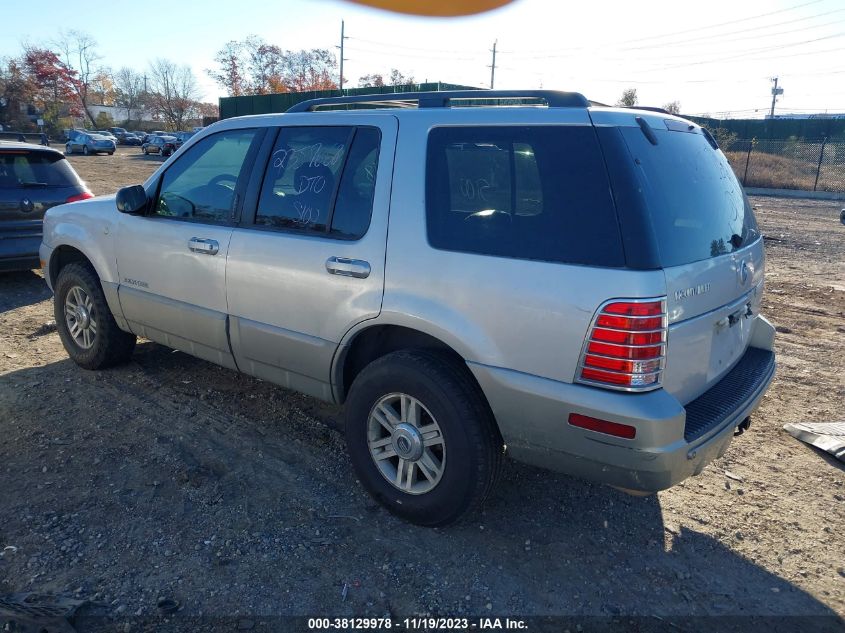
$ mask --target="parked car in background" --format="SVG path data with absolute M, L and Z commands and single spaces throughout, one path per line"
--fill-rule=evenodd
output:
M 148 134 L 147 132 L 138 130 L 137 130 L 130 132 L 133 134 L 139 139 L 142 144 L 147 141 Z
M 136 135 L 132 133 L 126 133 L 120 140 L 120 144 L 128 146 L 138 146 L 142 145 L 142 139 Z
M 87 133 L 88 131 L 84 129 L 78 128 L 71 129 L 64 129 L 61 134 L 59 139 L 61 143 L 66 143 L 71 140 L 77 135 Z
M 117 145 L 119 141 L 115 135 L 108 131 L 104 130 L 97 131 L 93 131 L 92 133 L 105 137 L 113 141 Z
M 0 140 L 20 142 L 35 142 L 43 146 L 49 146 L 49 136 L 45 133 L 31 132 L 0 131 Z
M 189 131 L 181 131 L 174 134 L 176 141 L 176 145 L 178 149 L 182 144 L 193 136 L 194 136 L 195 132 Z
M 43 215 L 47 209 L 57 205 L 93 197 L 91 193 L 59 151 L 32 144 L 0 142 L 0 270 L 27 270 L 39 267 L 38 251 L 41 240 Z
M 65 152 L 68 156 L 78 151 L 85 155 L 101 153 L 107 153 L 111 156 L 116 150 L 116 142 L 110 138 L 94 133 L 85 132 L 75 134 L 72 139 L 67 142 L 65 146 Z
M 159 154 L 166 157 L 171 155 L 177 148 L 175 137 L 170 136 L 150 135 L 145 143 L 141 147 L 142 152 L 146 155 L 151 154 Z
M 123 135 L 127 134 L 127 130 L 125 128 L 117 127 L 109 127 L 107 131 L 119 139 Z
M 662 112 L 597 106 L 578 93 L 512 90 L 390 94 L 321 99 L 299 103 L 285 114 L 227 119 L 204 131 L 142 184 L 47 214 L 41 251 L 47 281 L 54 290 L 57 330 L 71 359 L 90 370 L 129 360 L 137 335 L 336 404 L 345 404 L 345 436 L 356 478 L 381 504 L 407 520 L 430 526 L 449 524 L 485 502 L 507 453 L 514 459 L 631 491 L 655 492 L 702 472 L 748 425 L 775 375 L 774 328 L 761 314 L 764 286 L 764 243 L 748 199 L 713 136 L 694 122 Z M 512 99 L 544 99 L 548 107 L 449 107 L 467 99 Z M 374 102 L 419 104 L 405 108 L 315 112 L 321 108 Z M 93 313 L 75 309 L 84 300 Z

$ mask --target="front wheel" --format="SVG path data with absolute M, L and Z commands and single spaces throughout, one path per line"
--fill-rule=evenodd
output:
M 89 147 L 86 145 L 84 145 L 83 148 L 83 155 L 87 156 L 90 154 Z
M 75 262 L 63 267 L 55 283 L 54 315 L 61 341 L 71 359 L 85 369 L 100 369 L 125 362 L 130 358 L 136 343 L 135 335 L 120 330 L 108 306 L 96 273 L 89 265 Z
M 67 143 L 65 149 L 65 155 L 71 155 L 72 153 L 72 145 L 69 143 Z
M 360 481 L 372 496 L 394 514 L 419 525 L 438 526 L 450 524 L 478 509 L 491 491 L 499 472 L 503 455 L 503 443 L 483 394 L 462 365 L 449 357 L 428 351 L 398 351 L 376 360 L 361 371 L 351 387 L 346 410 L 346 439 L 351 461 Z

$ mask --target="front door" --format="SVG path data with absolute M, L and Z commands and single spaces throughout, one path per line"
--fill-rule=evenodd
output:
M 226 259 L 231 237 L 234 214 L 250 171 L 246 167 L 259 142 L 259 130 L 239 129 L 212 134 L 190 148 L 163 173 L 154 192 L 149 214 L 144 216 L 122 216 L 116 235 L 116 256 L 120 279 L 119 296 L 124 315 L 134 333 L 174 348 L 234 369 L 226 328 L 227 312 L 225 282 Z
M 355 324 L 380 314 L 384 283 L 384 263 L 392 169 L 397 129 L 396 118 L 355 116 L 320 114 L 320 127 L 307 125 L 317 118 L 312 114 L 290 117 L 290 125 L 280 128 L 263 176 L 258 172 L 251 186 L 253 204 L 245 205 L 242 223 L 234 229 L 229 250 L 227 274 L 227 293 L 232 347 L 240 370 L 323 399 L 331 400 L 330 369 L 333 356 L 344 334 Z

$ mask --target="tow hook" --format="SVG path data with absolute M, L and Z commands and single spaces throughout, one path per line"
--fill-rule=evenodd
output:
M 744 419 L 735 429 L 734 436 L 738 436 L 742 434 L 749 429 L 751 422 L 750 416 Z

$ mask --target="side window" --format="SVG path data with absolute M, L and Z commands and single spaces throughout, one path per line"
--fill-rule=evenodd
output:
M 381 133 L 377 128 L 363 127 L 357 129 L 342 177 L 331 222 L 330 234 L 341 239 L 358 239 L 364 235 L 369 227 L 372 212 Z
M 235 196 L 235 190 L 244 161 L 256 134 L 255 129 L 222 132 L 206 137 L 183 154 L 164 174 L 161 183 L 159 196 L 155 206 L 155 215 L 216 222 L 225 222 L 229 219 Z
M 426 211 L 428 240 L 434 248 L 493 256 L 609 267 L 624 266 L 624 253 L 609 182 L 597 137 L 592 126 L 552 126 L 443 127 L 433 129 L 429 134 L 426 173 Z
M 259 200 L 255 223 L 259 225 L 308 231 L 325 232 L 341 173 L 354 131 L 352 127 L 290 127 L 281 129 L 268 164 Z

